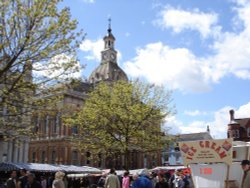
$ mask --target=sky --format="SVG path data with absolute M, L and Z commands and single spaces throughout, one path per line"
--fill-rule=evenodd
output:
M 65 0 L 60 6 L 66 6 L 70 8 L 73 18 L 79 20 L 78 29 L 83 29 L 86 34 L 86 38 L 81 44 L 77 55 L 80 63 L 87 66 L 81 73 L 81 77 L 88 78 L 90 74 L 100 63 L 100 53 L 104 46 L 103 39 L 107 32 L 108 24 L 108 18 L 111 17 L 112 32 L 116 39 L 115 47 L 118 52 L 118 63 L 130 79 L 141 78 L 146 82 L 164 86 L 173 91 L 173 98 L 177 113 L 170 117 L 166 118 L 165 126 L 170 128 L 169 133 L 174 134 L 205 132 L 208 124 L 210 128 L 211 134 L 214 138 L 226 138 L 227 126 L 229 122 L 229 110 L 234 109 L 236 118 L 250 117 L 250 0 L 122 0 Z

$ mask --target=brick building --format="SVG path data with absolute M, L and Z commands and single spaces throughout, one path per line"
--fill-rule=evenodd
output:
M 87 165 L 104 168 L 114 167 L 117 169 L 121 169 L 124 163 L 122 155 L 112 158 L 101 158 L 100 156 L 96 156 L 97 160 L 90 160 L 91 153 L 88 151 L 81 153 L 71 144 L 70 138 L 76 134 L 77 134 L 77 127 L 69 128 L 64 125 L 61 120 L 61 112 L 59 112 L 53 115 L 47 114 L 35 118 L 34 123 L 38 131 L 39 136 L 31 141 L 29 149 L 29 162 L 59 164 Z M 101 54 L 101 63 L 91 74 L 88 81 L 80 83 L 77 87 L 73 87 L 69 86 L 62 94 L 63 98 L 58 105 L 62 108 L 69 105 L 76 107 L 81 107 L 88 94 L 88 92 L 92 90 L 99 81 L 106 81 L 110 82 L 120 80 L 128 81 L 127 74 L 117 65 L 117 52 L 115 49 L 115 37 L 113 36 L 110 24 L 107 31 L 107 35 L 103 38 L 104 42 L 104 48 Z M 135 151 L 131 151 L 129 159 L 131 162 L 131 168 L 140 168 L 156 166 L 161 164 L 161 152 L 154 154 L 145 154 Z
M 250 118 L 235 118 L 234 110 L 230 110 L 229 112 L 230 116 L 230 121 L 228 125 L 228 133 L 227 131 L 228 138 L 233 138 L 234 141 L 240 141 L 249 142 L 250 140 Z

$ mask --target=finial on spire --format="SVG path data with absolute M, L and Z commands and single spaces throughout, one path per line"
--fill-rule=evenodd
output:
M 211 133 L 210 132 L 210 128 L 208 124 L 207 126 L 207 132 Z
M 111 21 L 111 16 L 108 16 L 108 24 L 109 22 L 108 27 L 108 33 L 111 33 L 112 29 L 111 28 L 111 23 L 112 19 Z

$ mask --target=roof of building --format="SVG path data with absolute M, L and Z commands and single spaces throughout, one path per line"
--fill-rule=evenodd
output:
M 250 123 L 250 118 L 240 118 L 238 119 L 234 119 L 234 123 L 235 122 L 238 124 L 240 124 L 240 126 L 244 127 L 248 124 Z M 230 122 L 230 124 L 236 124 L 231 122 Z
M 92 83 L 94 83 L 102 81 L 112 81 L 123 80 L 127 81 L 128 79 L 126 73 L 119 67 L 117 63 L 109 62 L 104 62 L 106 63 L 101 63 L 91 74 L 89 78 L 89 82 Z
M 201 132 L 199 133 L 180 134 L 175 136 L 175 137 L 177 140 L 178 141 L 191 141 L 202 140 L 206 140 L 213 139 L 209 132 Z

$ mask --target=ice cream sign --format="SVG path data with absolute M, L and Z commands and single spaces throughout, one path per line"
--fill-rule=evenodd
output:
M 183 142 L 179 142 L 179 146 L 182 156 L 184 164 L 185 165 L 191 164 L 194 163 L 216 163 L 220 162 L 227 163 L 229 166 L 232 162 L 232 139 L 221 139 L 219 140 L 203 140 L 199 141 Z

